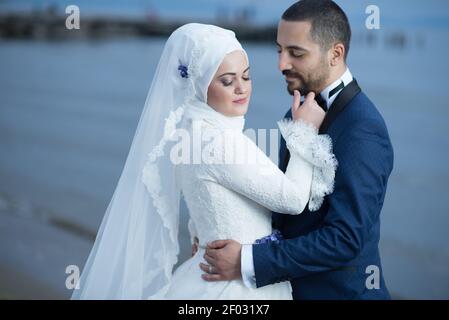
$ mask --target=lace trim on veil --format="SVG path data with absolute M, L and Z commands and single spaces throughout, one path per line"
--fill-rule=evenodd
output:
M 176 227 L 179 214 L 172 208 L 168 197 L 164 195 L 161 189 L 161 183 L 160 170 L 157 162 L 159 158 L 164 157 L 164 149 L 168 141 L 170 141 L 176 130 L 177 125 L 181 122 L 189 101 L 195 100 L 195 91 L 194 80 L 201 76 L 198 61 L 203 54 L 201 49 L 208 40 L 208 37 L 204 37 L 196 48 L 192 50 L 192 60 L 188 67 L 189 77 L 184 79 L 184 93 L 182 93 L 185 97 L 183 104 L 170 113 L 168 117 L 165 121 L 163 136 L 159 142 L 148 155 L 147 160 L 142 170 L 141 180 L 144 184 L 152 199 L 155 208 L 164 226 L 169 232 L 171 243 L 168 244 L 168 253 L 163 253 L 167 256 L 158 256 L 157 259 L 160 264 L 158 269 L 152 270 L 146 270 L 145 281 L 145 286 L 151 283 L 159 274 L 163 273 L 166 280 L 162 288 L 156 293 L 146 299 L 161 299 L 169 289 L 173 266 L 177 263 L 179 251 L 179 245 L 177 237 L 178 231 Z
M 169 116 L 166 120 L 163 137 L 159 143 L 150 153 L 142 171 L 142 180 L 153 201 L 153 204 L 162 222 L 164 227 L 168 230 L 173 250 L 169 250 L 168 256 L 158 259 L 160 265 L 158 270 L 146 270 L 145 281 L 146 286 L 162 271 L 167 281 L 163 288 L 159 291 L 158 295 L 165 292 L 168 288 L 169 281 L 171 277 L 172 267 L 176 264 L 179 251 L 179 245 L 177 239 L 177 231 L 174 227 L 176 224 L 177 213 L 171 208 L 169 200 L 167 196 L 161 194 L 161 180 L 159 168 L 157 162 L 158 158 L 164 156 L 164 147 L 176 130 L 176 126 L 180 121 L 184 112 L 184 105 L 171 112 Z

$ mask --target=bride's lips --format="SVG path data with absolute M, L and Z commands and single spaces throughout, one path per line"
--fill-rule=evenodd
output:
M 242 98 L 244 99 L 241 99 L 233 101 L 234 103 L 243 105 L 247 103 L 248 99 L 246 98 Z

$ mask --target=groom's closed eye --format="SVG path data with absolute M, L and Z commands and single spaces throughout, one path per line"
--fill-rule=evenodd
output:
M 290 55 L 296 58 L 299 58 L 304 56 L 305 54 L 302 52 L 294 51 L 290 51 Z
M 289 49 L 288 52 L 290 56 L 295 58 L 299 58 L 303 57 L 306 53 L 306 51 L 299 49 Z M 283 51 L 279 49 L 278 52 L 279 54 Z
M 308 50 L 302 47 L 294 45 L 286 47 L 286 50 L 288 50 L 290 56 L 294 57 L 295 58 L 300 58 L 304 56 L 308 51 Z M 275 44 L 277 45 L 277 50 L 278 54 L 281 54 L 283 49 L 282 48 L 279 44 Z

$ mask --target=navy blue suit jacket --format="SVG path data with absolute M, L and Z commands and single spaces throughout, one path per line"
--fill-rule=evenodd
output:
M 253 245 L 253 257 L 257 287 L 287 280 L 291 281 L 294 299 L 389 299 L 390 295 L 384 282 L 378 246 L 380 235 L 380 215 L 387 187 L 388 179 L 393 167 L 393 150 L 384 120 L 368 97 L 362 92 L 354 79 L 337 97 L 326 116 L 320 131 L 329 135 L 333 142 L 333 150 L 339 164 L 336 173 L 334 193 L 326 197 L 321 208 L 316 212 L 305 211 L 297 216 L 273 213 L 273 227 L 281 231 L 286 240 L 280 242 Z M 280 167 L 284 172 L 289 158 L 284 139 L 282 139 L 279 159 Z M 291 117 L 291 112 L 287 112 L 286 117 Z

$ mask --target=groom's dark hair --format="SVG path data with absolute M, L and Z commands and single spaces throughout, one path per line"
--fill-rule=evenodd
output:
M 351 28 L 347 17 L 345 13 L 334 1 L 328 0 L 301 0 L 289 7 L 282 15 L 282 19 L 286 21 L 309 21 L 311 24 L 311 38 L 318 43 L 322 50 L 326 51 L 330 49 L 332 45 L 339 42 L 343 44 L 345 48 L 345 62 L 349 51 L 351 35 Z

